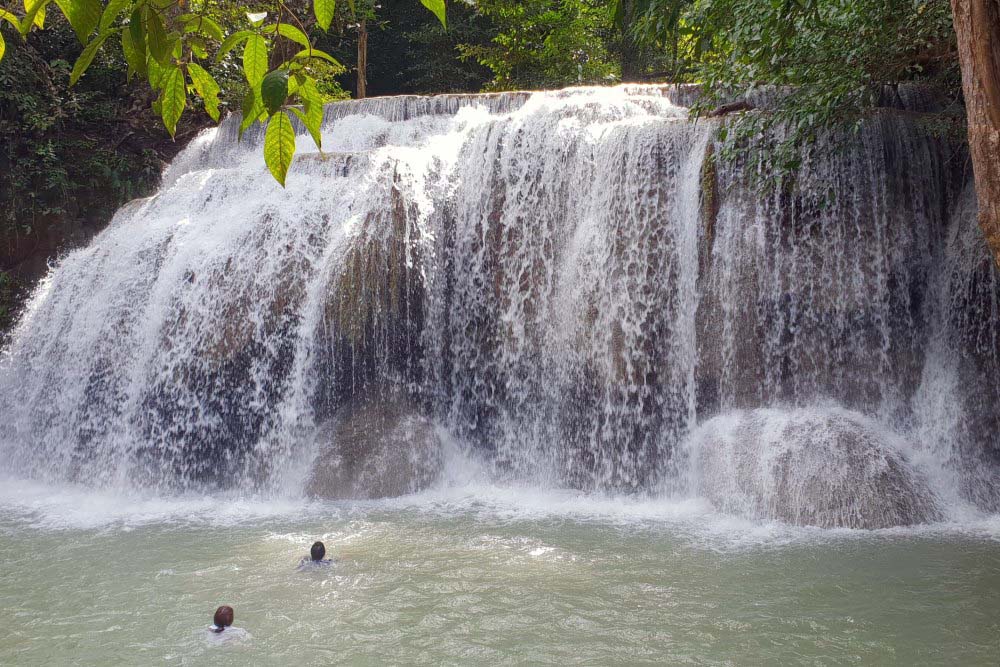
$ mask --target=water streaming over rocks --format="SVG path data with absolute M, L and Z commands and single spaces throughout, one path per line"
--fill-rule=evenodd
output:
M 691 448 L 690 483 L 694 492 L 711 500 L 721 510 L 757 518 L 781 520 L 794 525 L 883 528 L 935 521 L 941 518 L 938 501 L 924 477 L 906 461 L 907 445 L 864 416 L 839 408 L 769 409 L 730 413 L 709 420 L 697 430 L 686 444 Z
M 198 138 L 170 166 L 157 196 L 127 205 L 94 243 L 63 258 L 36 293 L 0 368 L 0 467 L 14 475 L 115 487 L 216 488 L 363 496 L 412 491 L 441 478 L 450 451 L 475 460 L 497 482 L 601 491 L 706 495 L 720 510 L 804 524 L 865 527 L 918 523 L 998 504 L 993 469 L 998 458 L 997 281 L 978 231 L 960 145 L 925 130 L 914 113 L 874 113 L 854 132 L 830 133 L 804 148 L 794 177 L 779 179 L 765 160 L 720 160 L 719 120 L 688 121 L 692 90 L 661 86 L 627 86 L 538 93 L 374 99 L 328 106 L 322 155 L 304 135 L 286 190 L 267 175 L 254 131 L 239 145 L 231 122 Z M 758 138 L 760 144 L 782 140 L 780 129 Z M 710 485 L 691 471 L 715 469 Z M 816 493 L 842 495 L 824 507 Z

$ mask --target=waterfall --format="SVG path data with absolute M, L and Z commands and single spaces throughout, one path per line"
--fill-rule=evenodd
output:
M 379 482 L 379 489 L 415 490 L 434 477 L 443 441 L 478 458 L 496 481 L 617 492 L 698 491 L 685 476 L 710 432 L 733 462 L 732 433 L 750 433 L 770 457 L 783 440 L 813 433 L 788 456 L 819 456 L 842 436 L 816 437 L 811 420 L 860 433 L 855 440 L 883 454 L 848 458 L 912 469 L 922 520 L 937 516 L 936 502 L 991 504 L 995 485 L 985 474 L 966 484 L 966 461 L 994 461 L 1000 429 L 988 408 L 997 393 L 997 277 L 985 258 L 961 170 L 962 147 L 923 128 L 913 114 L 879 112 L 860 122 L 856 131 L 830 132 L 802 148 L 798 168 L 784 177 L 762 159 L 726 160 L 719 119 L 688 120 L 691 88 L 633 85 L 531 93 L 374 99 L 328 105 L 320 153 L 303 134 L 285 190 L 272 181 L 261 159 L 259 127 L 237 141 L 234 121 L 202 134 L 169 166 L 157 195 L 127 205 L 92 243 L 61 258 L 34 296 L 0 362 L 0 468 L 7 474 L 114 487 L 229 488 L 297 494 L 320 468 Z M 700 428 L 715 418 L 772 427 Z M 854 508 L 831 519 L 831 525 L 854 525 Z M 756 139 L 763 145 L 784 139 L 780 127 Z
M 909 398 L 920 372 L 925 334 L 922 298 L 947 219 L 947 145 L 919 133 L 907 119 L 882 115 L 867 119 L 856 132 L 830 132 L 802 150 L 796 172 L 778 182 L 747 187 L 747 171 L 768 179 L 767 164 L 723 164 L 718 177 L 720 197 L 706 282 L 701 358 L 704 372 L 719 379 L 713 393 L 704 398 L 725 408 L 769 405 L 777 401 L 802 405 L 824 396 L 850 407 L 867 407 L 890 421 Z M 779 133 L 758 140 L 776 144 L 784 138 Z

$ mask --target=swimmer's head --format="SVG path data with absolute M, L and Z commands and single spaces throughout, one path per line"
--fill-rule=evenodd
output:
M 234 612 L 233 608 L 227 605 L 223 605 L 216 610 L 213 621 L 215 625 L 220 628 L 224 628 L 232 625 L 234 618 Z
M 310 551 L 311 559 L 314 561 L 319 561 L 323 559 L 325 555 L 326 551 L 325 546 L 321 541 L 316 541 L 312 546 Z

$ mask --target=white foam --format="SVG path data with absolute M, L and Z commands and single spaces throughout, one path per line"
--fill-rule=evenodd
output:
M 598 530 L 638 531 L 671 535 L 694 548 L 723 552 L 786 548 L 806 544 L 852 541 L 932 539 L 936 540 L 981 539 L 1000 542 L 1000 517 L 981 515 L 957 521 L 873 531 L 789 526 L 778 522 L 755 521 L 715 512 L 707 501 L 695 498 L 618 496 L 490 484 L 444 485 L 418 494 L 379 501 L 318 502 L 299 498 L 244 498 L 234 494 L 169 496 L 105 493 L 79 487 L 4 479 L 0 485 L 0 527 L 49 531 L 129 531 L 141 527 L 185 530 L 202 528 L 275 526 L 271 539 L 290 542 L 305 550 L 315 538 L 334 544 L 348 544 L 365 531 L 371 520 L 405 525 L 472 520 L 481 526 L 542 527 L 568 522 Z M 531 558 L 560 559 L 564 555 L 543 542 L 529 541 L 513 546 Z M 309 530 L 293 528 L 308 523 Z M 170 570 L 156 576 L 170 576 Z
M 160 496 L 154 493 L 101 491 L 77 485 L 53 484 L 0 477 L 0 514 L 35 529 L 48 530 L 86 530 L 110 528 L 128 530 L 139 526 L 168 524 L 226 526 L 259 522 L 270 519 L 296 517 L 316 511 L 315 505 L 298 500 L 243 497 L 236 494 Z

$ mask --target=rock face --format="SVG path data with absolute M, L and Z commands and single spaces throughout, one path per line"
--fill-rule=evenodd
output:
M 442 461 L 442 442 L 434 424 L 420 414 L 413 404 L 400 393 L 391 393 L 385 396 L 371 396 L 354 401 L 340 410 L 326 427 L 320 430 L 321 448 L 306 485 L 308 495 L 331 499 L 372 499 L 398 496 L 422 490 L 435 481 L 440 473 Z
M 779 410 L 763 409 L 720 416 L 704 424 L 692 437 L 692 485 L 696 493 L 709 499 L 719 510 L 757 519 L 775 520 L 802 526 L 874 529 L 923 523 L 941 519 L 935 498 L 923 477 L 909 465 L 893 436 L 882 433 L 878 425 L 859 414 L 839 409 L 820 409 Z
M 996 380 L 1000 375 L 1000 340 L 994 314 L 1000 312 L 1000 271 L 977 223 L 977 199 L 973 188 L 968 187 L 955 213 L 939 269 L 940 273 L 930 297 L 938 313 L 921 382 L 916 394 L 914 412 L 918 417 L 918 437 L 950 471 L 957 473 L 953 484 L 963 499 L 988 512 L 1000 512 L 1000 415 L 996 409 L 1000 396 Z
M 884 113 L 865 119 L 859 130 L 861 140 L 831 133 L 819 140 L 815 150 L 805 151 L 795 179 L 784 183 L 770 165 L 716 160 L 712 174 L 703 174 L 705 233 L 699 277 L 700 296 L 697 315 L 698 365 L 696 371 L 700 415 L 780 404 L 808 405 L 827 397 L 855 411 L 890 410 L 906 402 L 920 378 L 926 335 L 924 308 L 941 230 L 948 227 L 947 212 L 954 208 L 952 173 L 942 166 L 962 158 L 964 148 L 948 140 L 928 135 L 917 122 L 902 114 Z M 761 145 L 775 151 L 785 129 L 778 129 L 761 138 Z M 746 178 L 764 168 L 773 183 L 755 185 Z M 713 146 L 720 155 L 724 144 Z

